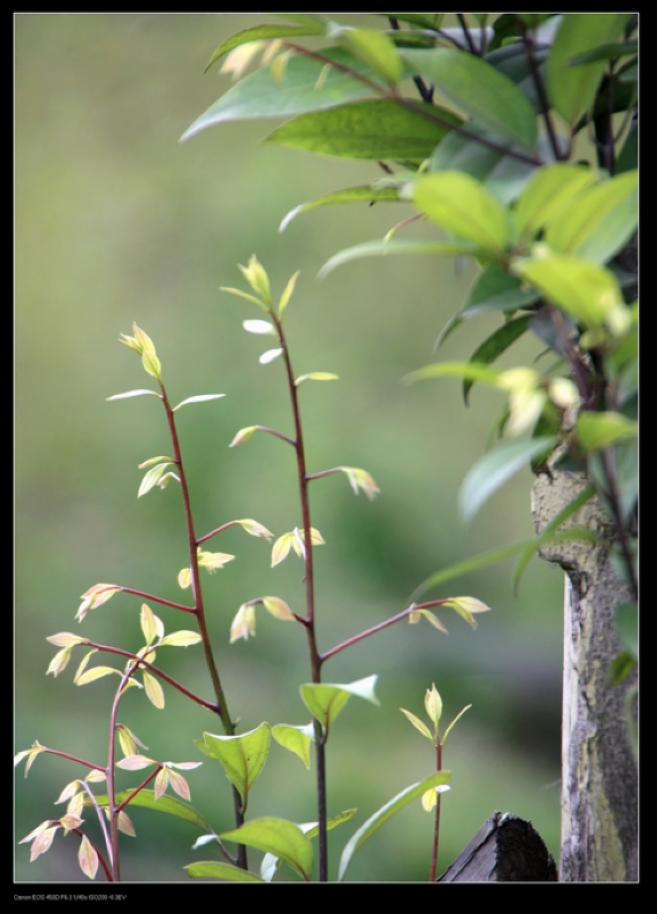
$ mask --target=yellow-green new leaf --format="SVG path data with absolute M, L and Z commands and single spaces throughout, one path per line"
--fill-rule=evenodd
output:
M 317 380 L 327 380 L 340 379 L 336 374 L 324 372 L 311 372 L 300 376 L 296 379 L 295 384 L 297 387 L 306 380 L 310 379 Z
M 242 519 L 234 522 L 242 526 L 245 531 L 251 535 L 257 537 L 261 537 L 270 540 L 274 534 L 261 524 L 252 519 Z
M 176 412 L 185 405 L 193 403 L 205 402 L 222 398 L 226 395 L 224 394 L 209 394 L 205 395 L 197 395 L 187 398 L 179 403 L 172 411 Z
M 165 700 L 162 688 L 158 679 L 147 671 L 143 670 L 142 672 L 145 691 L 148 698 L 155 707 L 159 709 L 163 709 L 165 705 Z
M 365 822 L 352 837 L 345 847 L 341 857 L 338 876 L 338 881 L 342 881 L 353 856 L 371 836 L 397 812 L 428 790 L 440 785 L 448 784 L 451 778 L 451 771 L 444 770 L 433 774 L 422 781 L 412 785 L 400 793 L 386 804 Z
M 300 271 L 297 271 L 289 280 L 279 302 L 278 309 L 278 314 L 279 320 L 281 319 L 284 311 L 294 291 L 297 278 L 298 278 Z
M 480 182 L 465 173 L 454 171 L 445 171 L 419 177 L 412 187 L 412 201 L 433 221 L 461 238 L 473 242 L 491 253 L 495 257 L 502 257 L 506 246 L 511 240 L 510 222 L 505 208 Z
M 536 170 L 530 178 L 514 206 L 514 218 L 523 235 L 531 239 L 546 223 L 567 206 L 575 195 L 600 177 L 600 173 L 584 166 L 561 163 L 552 163 Z
M 421 617 L 426 618 L 435 628 L 448 635 L 448 631 L 441 621 L 428 609 L 419 609 L 409 614 L 408 618 L 410 624 L 417 624 L 420 620 Z
M 284 819 L 272 817 L 263 817 L 246 823 L 237 829 L 220 834 L 221 840 L 228 840 L 262 850 L 278 857 L 289 865 L 306 881 L 310 881 L 312 872 L 313 849 L 310 841 L 296 824 Z
M 432 683 L 432 688 L 426 691 L 424 703 L 428 718 L 432 721 L 437 733 L 443 708 L 442 699 L 434 683 Z
M 577 431 L 578 439 L 587 451 L 594 451 L 606 448 L 620 440 L 635 438 L 638 432 L 638 424 L 619 413 L 611 411 L 601 412 L 584 411 L 580 414 L 577 421 Z
M 146 640 L 146 644 L 150 646 L 156 638 L 161 638 L 164 634 L 164 626 L 161 619 L 153 613 L 149 606 L 144 603 L 141 608 L 140 617 L 140 622 L 142 631 Z
M 119 671 L 113 668 L 104 666 L 100 666 L 88 670 L 75 678 L 75 684 L 80 686 L 112 674 L 121 675 Z
M 354 54 L 370 66 L 389 83 L 396 84 L 402 76 L 403 65 L 393 41 L 386 35 L 379 31 L 371 29 L 357 29 L 338 27 L 329 31 L 329 35 L 336 38 Z
M 230 632 L 230 642 L 231 644 L 242 638 L 247 641 L 249 636 L 255 636 L 256 632 L 255 617 L 255 606 L 251 603 L 242 604 L 232 622 Z
M 262 598 L 262 602 L 268 612 L 276 618 L 286 621 L 294 620 L 296 618 L 287 603 L 278 597 L 267 596 Z
M 297 755 L 303 761 L 306 768 L 310 769 L 310 747 L 313 740 L 313 728 L 311 723 L 309 726 L 297 726 L 282 724 L 272 727 L 272 734 L 275 740 L 282 746 Z
M 255 304 L 269 314 L 269 308 L 264 302 L 257 298 L 236 288 L 224 287 L 220 287 L 220 290 L 243 298 Z
M 269 279 L 267 274 L 254 253 L 249 260 L 248 267 L 238 265 L 243 274 L 254 291 L 261 295 L 264 300 L 269 304 L 271 303 L 271 295 Z
M 236 787 L 243 799 L 243 805 L 246 809 L 249 791 L 262 770 L 269 752 L 271 739 L 271 729 L 267 723 L 262 723 L 258 728 L 238 736 L 223 736 L 204 732 L 203 737 L 204 750 L 209 757 L 219 760 L 228 778 Z
M 138 492 L 138 498 L 142 496 L 152 489 L 160 480 L 170 465 L 169 463 L 162 463 L 154 466 L 146 473 L 140 485 Z
M 338 468 L 345 473 L 356 496 L 361 488 L 364 492 L 371 501 L 380 491 L 372 477 L 367 471 L 357 468 L 344 466 Z
M 348 684 L 304 684 L 299 687 L 302 699 L 312 714 L 321 724 L 325 730 L 337 716 L 352 694 L 365 699 L 376 705 L 380 704 L 374 692 L 377 674 Z
M 72 646 L 61 649 L 52 659 L 48 667 L 46 675 L 52 673 L 55 677 L 65 669 L 70 659 L 72 650 Z
M 63 647 L 71 647 L 85 643 L 85 639 L 68 632 L 61 632 L 46 638 L 47 641 L 56 646 Z
M 449 734 L 456 723 L 471 706 L 473 705 L 469 704 L 463 708 L 451 722 L 447 728 L 444 734 L 441 742 L 442 742 L 443 747 Z
M 225 881 L 240 882 L 251 882 L 262 883 L 263 879 L 245 870 L 224 862 L 214 861 L 200 861 L 183 867 L 190 877 L 204 879 L 216 879 Z
M 427 726 L 417 716 L 403 708 L 400 709 L 416 729 L 423 735 L 433 744 L 433 737 Z
M 173 646 L 180 646 L 187 647 L 198 643 L 202 640 L 199 633 L 189 630 L 179 630 L 168 635 L 163 638 L 160 643 L 160 646 L 168 645 Z

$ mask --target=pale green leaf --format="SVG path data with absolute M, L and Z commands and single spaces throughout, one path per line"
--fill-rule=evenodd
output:
M 459 492 L 459 512 L 464 521 L 470 521 L 492 494 L 528 463 L 534 457 L 556 444 L 555 437 L 543 437 L 539 438 L 510 442 L 497 447 L 475 463 L 466 476 Z
M 62 632 L 46 638 L 47 641 L 56 646 L 63 647 L 72 647 L 84 643 L 86 639 L 80 637 L 68 632 Z
M 352 694 L 365 699 L 376 705 L 380 704 L 374 692 L 377 674 L 348 684 L 304 684 L 300 686 L 300 690 L 302 699 L 315 718 L 319 721 L 325 730 L 336 717 Z
M 584 411 L 579 414 L 576 427 L 579 440 L 587 452 L 599 450 L 606 448 L 620 440 L 636 438 L 638 430 L 638 424 L 619 413 L 611 411 L 601 412 Z
M 249 791 L 262 770 L 270 750 L 271 730 L 267 723 L 263 723 L 257 728 L 244 734 L 233 736 L 223 736 L 204 732 L 203 737 L 204 750 L 209 757 L 219 760 L 228 778 L 236 787 L 243 799 L 243 807 L 247 805 Z
M 307 881 L 310 881 L 312 870 L 313 850 L 310 841 L 296 824 L 283 819 L 272 817 L 265 817 L 249 821 L 237 829 L 223 833 L 219 836 L 224 840 L 234 841 L 239 844 L 250 846 L 275 855 L 285 862 Z
M 398 82 L 402 75 L 403 65 L 393 41 L 386 35 L 379 31 L 371 29 L 355 29 L 347 27 L 329 28 L 328 37 L 336 38 L 358 57 L 371 67 L 389 83 L 394 84 Z
M 243 298 L 255 304 L 269 314 L 269 309 L 266 303 L 255 297 L 236 288 L 224 287 L 220 287 L 220 290 Z
M 209 394 L 205 395 L 198 395 L 190 397 L 184 400 L 175 407 L 174 406 L 173 412 L 175 412 L 185 405 L 192 403 L 205 402 L 222 398 L 226 395 L 224 394 Z
M 153 705 L 159 709 L 163 709 L 165 705 L 165 700 L 163 690 L 158 679 L 150 673 L 144 670 L 142 672 L 145 691 L 148 698 Z
M 161 398 L 160 394 L 154 391 L 147 389 L 136 389 L 106 398 L 107 401 L 111 401 L 116 400 L 134 397 L 150 394 Z
M 233 882 L 251 882 L 262 883 L 263 879 L 245 870 L 227 863 L 216 861 L 199 861 L 183 867 L 191 878 L 214 879 Z
M 167 814 L 188 822 L 205 832 L 212 830 L 202 815 L 195 809 L 177 798 L 165 795 L 157 799 L 153 791 L 147 788 L 132 796 L 129 805 L 141 807 Z M 117 805 L 124 802 L 133 793 L 131 789 L 116 794 L 115 801 Z M 109 803 L 107 795 L 96 797 L 98 805 L 105 806 Z M 87 797 L 84 805 L 91 805 L 91 800 Z
M 187 647 L 198 643 L 202 640 L 200 635 L 196 632 L 188 630 L 179 630 L 168 635 L 163 638 L 160 643 L 160 646 L 168 645 L 175 646 L 182 646 Z
M 522 91 L 509 79 L 481 58 L 453 49 L 440 48 L 432 50 L 402 50 L 402 57 L 420 74 L 432 80 L 444 95 L 475 122 L 501 135 L 511 142 L 519 142 L 527 149 L 533 149 L 537 130 L 536 112 Z
M 536 170 L 514 206 L 514 217 L 518 226 L 526 238 L 532 238 L 551 218 L 569 206 L 571 200 L 584 188 L 591 184 L 599 178 L 599 172 L 582 166 L 560 162 L 550 164 Z
M 257 426 L 243 428 L 238 432 L 230 443 L 229 447 L 235 447 L 247 443 L 257 429 Z
M 286 621 L 292 621 L 296 618 L 285 601 L 277 597 L 268 596 L 266 597 L 262 597 L 262 603 L 270 614 L 271 614 L 276 618 Z
M 372 256 L 382 256 L 406 254 L 417 254 L 465 256 L 488 256 L 488 252 L 469 242 L 451 243 L 403 240 L 391 240 L 387 241 L 371 241 L 348 248 L 335 255 L 326 262 L 318 273 L 318 278 L 323 279 L 337 267 L 354 260 Z
M 501 257 L 511 238 L 511 228 L 507 212 L 495 197 L 471 176 L 455 171 L 443 171 L 421 176 L 414 184 L 412 190 L 412 200 L 430 219 L 446 229 L 486 250 L 495 257 Z
M 324 27 L 320 24 L 303 23 L 305 25 L 291 25 L 273 24 L 259 25 L 239 32 L 224 42 L 215 50 L 205 68 L 204 73 L 220 58 L 237 47 L 257 41 L 267 41 L 279 38 L 288 38 L 292 39 L 310 35 L 324 35 Z
M 297 279 L 299 275 L 300 271 L 297 271 L 289 280 L 284 291 L 281 296 L 278 307 L 278 314 L 279 320 L 281 320 L 288 303 L 294 291 Z
M 446 729 L 441 741 L 443 747 L 449 734 L 456 723 L 463 715 L 473 705 L 469 704 L 462 709 L 451 722 Z
M 235 523 L 239 524 L 249 534 L 256 537 L 261 537 L 270 540 L 274 534 L 261 524 L 253 519 L 248 518 L 236 521 Z
M 408 375 L 403 379 L 407 383 L 413 383 L 419 380 L 435 378 L 456 377 L 464 379 L 483 382 L 494 386 L 498 386 L 499 373 L 480 363 L 474 362 L 463 363 L 457 362 L 444 362 L 429 365 Z
M 141 497 L 156 486 L 170 465 L 169 463 L 161 463 L 150 468 L 143 478 L 138 491 L 138 498 Z
M 296 207 L 285 216 L 279 227 L 279 233 L 283 232 L 294 218 L 302 213 L 308 212 L 318 207 L 326 205 L 346 203 L 372 202 L 380 200 L 399 200 L 398 189 L 389 187 L 376 188 L 367 185 L 347 189 L 318 197 Z
M 341 857 L 338 876 L 338 881 L 342 881 L 353 856 L 372 835 L 395 814 L 426 791 L 439 785 L 448 784 L 451 778 L 451 771 L 445 771 L 435 772 L 427 778 L 405 789 L 386 804 L 365 822 L 352 837 L 345 847 Z
M 427 726 L 417 716 L 403 708 L 400 709 L 417 730 L 423 734 L 433 745 L 433 737 Z
M 122 675 L 119 670 L 105 666 L 99 666 L 88 670 L 75 678 L 75 684 L 80 686 L 112 674 Z
M 339 379 L 339 376 L 335 374 L 324 372 L 312 372 L 299 376 L 295 381 L 295 386 L 298 386 L 306 380 L 310 379 L 317 380 L 328 380 Z
M 306 768 L 310 769 L 310 748 L 313 738 L 308 732 L 308 728 L 284 724 L 279 724 L 272 727 L 272 734 L 275 740 L 282 746 L 297 755 L 303 761 Z

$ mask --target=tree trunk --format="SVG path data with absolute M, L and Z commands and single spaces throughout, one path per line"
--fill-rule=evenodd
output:
M 629 585 L 617 575 L 610 559 L 609 547 L 614 539 L 614 524 L 596 499 L 592 499 L 567 520 L 563 527 L 587 527 L 605 541 L 602 545 L 577 540 L 544 547 L 539 553 L 546 561 L 558 563 L 565 570 L 565 596 L 562 749 L 562 841 L 559 879 L 566 882 L 637 881 L 637 769 L 630 730 L 636 715 L 636 673 L 618 686 L 608 686 L 609 664 L 622 651 L 614 620 L 615 607 L 632 599 Z M 583 474 L 553 471 L 539 475 L 532 490 L 532 511 L 537 532 L 541 533 L 550 521 L 589 485 Z

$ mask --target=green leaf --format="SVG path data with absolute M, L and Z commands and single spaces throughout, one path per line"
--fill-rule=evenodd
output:
M 225 394 L 210 394 L 206 395 L 198 395 L 187 398 L 176 406 L 172 411 L 175 412 L 185 405 L 191 403 L 204 402 L 221 398 L 225 396 Z
M 464 521 L 470 521 L 491 495 L 529 462 L 535 456 L 556 444 L 556 437 L 544 437 L 537 439 L 531 439 L 511 442 L 500 446 L 487 454 L 474 464 L 466 476 L 459 492 L 459 513 Z
M 526 315 L 519 318 L 506 322 L 485 340 L 477 349 L 472 356 L 470 361 L 474 363 L 489 364 L 493 362 L 517 340 L 526 332 L 533 315 Z M 467 405 L 469 392 L 475 381 L 471 379 L 465 379 L 463 386 L 463 394 Z
M 257 26 L 241 31 L 224 42 L 215 50 L 205 68 L 204 73 L 220 58 L 235 48 L 253 41 L 266 41 L 279 38 L 294 38 L 312 35 L 323 35 L 325 30 L 322 24 L 313 24 L 307 23 L 301 26 L 277 25 L 279 24 Z
M 638 217 L 638 204 L 637 195 L 638 173 L 635 169 L 583 190 L 571 201 L 571 205 L 561 210 L 547 225 L 545 241 L 555 251 L 573 254 L 603 264 L 621 250 L 637 229 Z
M 631 41 L 603 45 L 575 56 L 568 61 L 568 66 L 576 66 L 600 60 L 607 60 L 632 55 L 636 55 L 638 51 L 638 41 L 635 39 Z
M 534 245 L 534 258 L 518 259 L 512 267 L 515 272 L 541 290 L 557 304 L 576 319 L 589 326 L 600 326 L 606 321 L 627 310 L 622 303 L 622 294 L 614 274 L 598 264 L 570 255 L 551 252 L 541 245 Z
M 487 252 L 476 247 L 468 242 L 454 243 L 429 242 L 405 240 L 392 240 L 388 241 L 375 241 L 363 243 L 344 250 L 335 255 L 327 261 L 318 273 L 318 278 L 323 279 L 337 267 L 354 260 L 371 256 L 383 256 L 401 254 L 429 254 L 487 256 Z
M 357 808 L 351 808 L 335 815 L 327 819 L 326 826 L 328 831 L 345 822 L 350 820 L 357 811 Z M 316 823 L 308 823 L 300 826 L 309 839 L 316 837 L 319 833 L 319 825 Z
M 617 606 L 615 612 L 615 618 L 617 627 L 622 640 L 625 646 L 636 655 L 638 652 L 638 616 L 637 605 L 634 601 Z
M 625 651 L 615 657 L 609 668 L 608 684 L 613 687 L 625 681 L 630 674 L 634 671 L 637 666 L 637 659 L 633 652 L 629 651 Z
M 572 13 L 564 16 L 550 53 L 547 75 L 547 88 L 552 105 L 570 126 L 574 125 L 582 112 L 588 110 L 593 100 L 606 66 L 606 60 L 601 60 L 573 67 L 569 65 L 572 58 L 591 50 L 618 40 L 628 19 L 628 14 L 590 14 Z
M 196 826 L 203 831 L 212 831 L 211 827 L 202 815 L 196 809 L 176 798 L 166 794 L 156 799 L 153 790 L 144 789 L 132 797 L 129 806 L 143 807 L 170 815 L 188 822 Z M 115 801 L 117 805 L 123 803 L 134 791 L 127 790 L 116 794 Z M 99 806 L 106 806 L 110 803 L 107 795 L 100 795 L 95 798 Z M 84 805 L 91 805 L 91 800 L 86 796 Z
M 462 709 L 451 722 L 446 729 L 441 741 L 443 747 L 449 734 L 457 722 L 463 715 L 471 706 L 473 705 L 469 704 Z
M 586 411 L 579 414 L 576 429 L 579 440 L 587 452 L 604 449 L 618 441 L 636 437 L 638 430 L 638 423 L 628 419 L 620 413 L 610 411 L 604 412 L 596 412 Z
M 312 735 L 308 731 L 309 727 L 280 724 L 272 727 L 272 734 L 274 738 L 280 745 L 299 756 L 302 760 L 306 768 L 310 769 L 310 746 L 313 739 Z M 312 723 L 309 730 L 312 731 Z
M 458 377 L 474 381 L 480 381 L 496 386 L 500 373 L 476 362 L 462 363 L 442 362 L 429 365 L 408 375 L 403 379 L 407 383 L 413 383 L 419 380 L 435 378 L 452 377 Z
M 374 686 L 378 676 L 374 675 L 348 684 L 301 684 L 300 689 L 301 697 L 315 719 L 317 719 L 326 731 L 337 716 L 348 700 L 352 693 L 375 704 L 380 704 L 374 693 Z
M 282 233 L 296 216 L 321 206 L 342 203 L 372 202 L 382 200 L 399 200 L 398 189 L 389 187 L 375 188 L 366 185 L 347 189 L 318 197 L 297 206 L 286 215 L 279 226 L 279 233 Z
M 138 498 L 142 496 L 152 489 L 158 482 L 171 464 L 167 463 L 162 463 L 154 466 L 146 473 L 140 485 L 138 492 Z
M 322 51 L 322 61 L 299 53 L 289 60 L 281 81 L 277 81 L 269 67 L 263 67 L 240 81 L 230 89 L 198 118 L 181 137 L 181 143 L 209 126 L 228 121 L 290 116 L 331 107 L 370 96 L 374 93 L 374 89 L 343 70 L 347 68 L 381 85 L 382 92 L 385 86 L 369 66 L 344 49 L 334 47 Z M 326 60 L 334 62 L 344 69 L 331 67 L 324 73 Z
M 342 854 L 339 868 L 338 881 L 342 881 L 353 856 L 372 835 L 395 814 L 426 791 L 439 785 L 448 784 L 451 778 L 451 771 L 446 771 L 435 772 L 424 780 L 405 789 L 386 804 L 365 822 L 352 837 L 345 847 Z
M 518 200 L 514 209 L 514 216 L 517 224 L 525 238 L 531 238 L 557 213 L 567 208 L 571 200 L 576 194 L 599 178 L 599 172 L 582 166 L 560 163 L 551 164 L 536 170 Z
M 356 56 L 367 64 L 389 83 L 396 84 L 402 76 L 403 70 L 403 65 L 392 40 L 386 35 L 378 30 L 368 29 L 355 29 L 348 27 L 329 28 L 328 36 L 339 40 L 344 45 Z
M 214 879 L 235 882 L 255 882 L 262 883 L 263 879 L 245 870 L 227 863 L 215 861 L 199 861 L 183 867 L 191 878 Z
M 300 376 L 295 381 L 295 386 L 298 386 L 306 380 L 310 379 L 317 380 L 336 380 L 340 377 L 332 373 L 322 372 L 311 372 Z
M 209 757 L 219 760 L 229 779 L 236 787 L 243 799 L 243 807 L 246 808 L 250 789 L 262 770 L 270 750 L 271 731 L 268 723 L 263 723 L 257 728 L 244 734 L 233 736 L 223 736 L 204 732 L 202 740 L 195 741 Z
M 229 840 L 273 854 L 283 860 L 307 881 L 311 880 L 313 853 L 312 844 L 295 823 L 275 817 L 263 817 L 243 824 L 240 828 L 220 834 L 222 840 Z
M 434 740 L 433 736 L 424 722 L 411 712 L 410 712 L 403 708 L 400 708 L 412 725 L 433 744 Z
M 392 13 L 390 15 L 399 20 L 421 29 L 432 30 L 439 29 L 445 14 L 426 14 Z
M 496 257 L 501 257 L 511 238 L 509 218 L 506 209 L 477 181 L 468 175 L 454 171 L 443 171 L 420 177 L 415 183 L 412 190 L 412 201 L 433 221 L 462 238 L 467 239 Z
M 443 94 L 461 110 L 472 117 L 474 121 L 501 135 L 511 142 L 519 142 L 526 148 L 533 149 L 536 138 L 536 112 L 522 91 L 510 80 L 488 63 L 477 56 L 450 49 L 408 50 L 402 52 L 403 57 L 416 71 L 432 80 Z
M 272 142 L 321 154 L 350 158 L 379 160 L 426 159 L 450 129 L 432 119 L 432 115 L 440 115 L 441 119 L 453 125 L 461 124 L 460 119 L 450 112 L 439 109 L 432 105 L 413 102 L 412 110 L 391 99 L 372 99 L 303 114 L 287 122 L 267 136 L 263 142 Z

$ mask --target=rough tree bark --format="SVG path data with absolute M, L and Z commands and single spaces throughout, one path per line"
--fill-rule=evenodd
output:
M 608 686 L 609 666 L 621 649 L 614 621 L 615 606 L 633 599 L 628 584 L 618 576 L 610 560 L 609 548 L 616 534 L 611 519 L 596 499 L 590 500 L 563 525 L 589 528 L 605 541 L 602 546 L 584 541 L 573 541 L 546 547 L 539 552 L 542 558 L 561 565 L 565 572 L 565 599 L 562 752 L 562 841 L 559 879 L 566 882 L 637 881 L 637 770 L 627 715 L 637 713 L 632 695 L 636 684 L 636 675 L 615 687 Z M 553 471 L 553 479 L 546 472 L 538 477 L 532 490 L 532 512 L 538 533 L 589 484 L 583 474 Z

